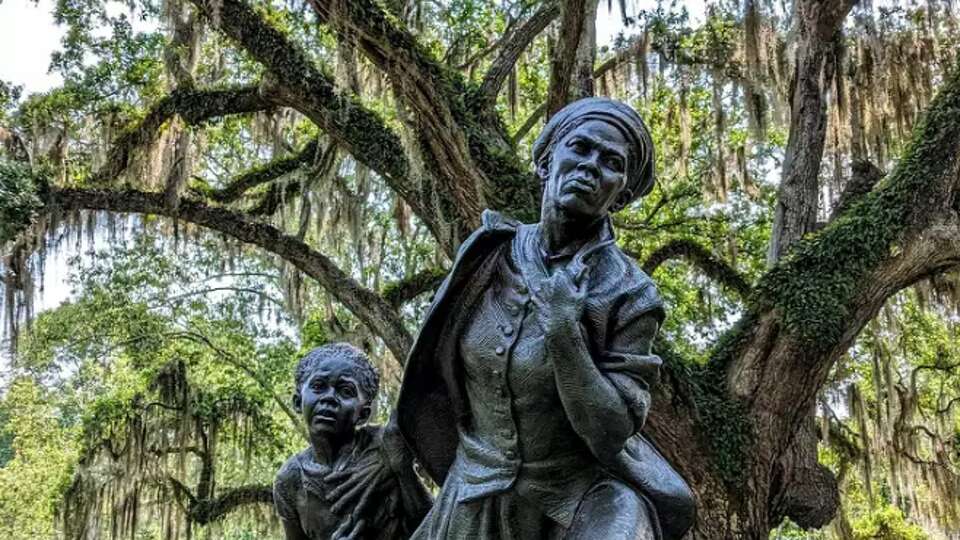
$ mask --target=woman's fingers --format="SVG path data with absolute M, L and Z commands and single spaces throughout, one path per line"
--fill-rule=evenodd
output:
M 364 478 L 364 481 L 354 483 L 350 489 L 342 495 L 338 497 L 331 507 L 331 511 L 337 514 L 341 513 L 347 505 L 354 501 L 358 501 L 367 490 L 375 490 L 379 483 L 380 471 L 375 473 Z M 328 496 L 328 501 L 331 500 Z
M 333 472 L 324 477 L 324 482 L 333 482 L 335 483 L 341 480 L 349 477 L 355 474 L 356 470 L 345 470 L 341 471 Z
M 350 533 L 344 540 L 359 540 L 364 527 L 365 527 L 365 520 L 361 519 L 356 522 L 356 523 L 353 529 Z
M 376 474 L 377 469 L 364 469 L 355 473 L 347 478 L 338 485 L 329 491 L 326 497 L 326 501 L 332 501 L 344 499 L 358 487 L 368 482 L 370 478 Z
M 342 540 L 351 528 L 353 524 L 353 521 L 351 517 L 348 517 L 343 519 L 335 531 L 331 534 L 331 539 L 338 540 Z
M 358 474 L 367 473 L 378 468 L 375 464 L 371 464 L 361 467 L 332 472 L 324 476 L 324 482 L 333 483 L 337 483 L 345 479 Z

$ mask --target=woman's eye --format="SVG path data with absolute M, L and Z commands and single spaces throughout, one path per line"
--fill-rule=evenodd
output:
M 570 142 L 569 146 L 574 152 L 582 154 L 582 153 L 586 152 L 587 148 L 584 142 L 580 140 L 574 140 Z
M 355 390 L 350 386 L 342 386 L 339 388 L 339 392 L 343 395 L 349 397 L 353 397 L 355 394 Z
M 624 169 L 624 165 L 623 160 L 618 157 L 611 157 L 606 160 L 609 167 L 614 170 L 621 173 Z

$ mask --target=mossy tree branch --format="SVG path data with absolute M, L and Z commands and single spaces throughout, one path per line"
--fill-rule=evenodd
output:
M 228 489 L 217 496 L 205 499 L 197 499 L 188 506 L 187 516 L 190 521 L 201 525 L 205 525 L 222 519 L 231 512 L 242 506 L 258 503 L 272 505 L 273 501 L 273 495 L 272 486 L 268 485 L 252 484 Z
M 231 512 L 243 506 L 258 503 L 271 505 L 273 502 L 272 485 L 252 484 L 229 488 L 216 497 L 199 498 L 193 494 L 189 488 L 173 476 L 167 476 L 162 480 L 169 485 L 174 492 L 181 500 L 186 508 L 186 516 L 189 521 L 201 525 L 206 525 L 221 520 Z
M 770 485 L 749 495 L 744 511 L 747 518 L 759 523 L 769 523 L 768 510 L 776 465 L 792 442 L 836 360 L 847 350 L 864 326 L 875 317 L 886 301 L 898 291 L 928 277 L 960 265 L 960 218 L 957 211 L 960 188 L 960 65 L 946 81 L 914 133 L 912 141 L 892 173 L 820 231 L 796 242 L 790 253 L 758 282 L 749 306 L 752 324 L 741 326 L 729 336 L 711 359 L 715 369 L 725 370 L 728 388 L 734 399 L 742 400 L 755 432 L 765 435 L 752 450 L 751 463 L 745 465 L 745 478 L 771 478 Z
M 386 301 L 393 306 L 398 307 L 404 303 L 413 299 L 420 295 L 437 288 L 446 276 L 447 271 L 440 269 L 427 269 L 407 277 L 397 282 L 389 284 L 383 289 L 383 295 Z
M 217 28 L 233 40 L 268 70 L 268 77 L 265 83 L 272 99 L 278 104 L 294 108 L 312 120 L 341 148 L 382 177 L 386 182 L 436 234 L 437 221 L 409 176 L 409 165 L 399 137 L 378 115 L 362 105 L 357 97 L 337 90 L 331 77 L 312 62 L 303 50 L 250 6 L 241 0 L 191 0 L 209 19 L 218 23 Z
M 648 275 L 652 275 L 662 264 L 672 259 L 681 258 L 697 268 L 713 280 L 735 292 L 742 298 L 747 298 L 752 290 L 747 281 L 737 270 L 727 263 L 714 255 L 708 250 L 696 242 L 688 239 L 676 239 L 665 244 L 650 254 L 642 264 L 642 268 Z
M 263 97 L 256 85 L 243 87 L 201 90 L 181 89 L 175 90 L 155 104 L 140 122 L 120 135 L 108 152 L 106 162 L 94 175 L 92 180 L 95 186 L 116 178 L 127 169 L 136 150 L 146 147 L 157 139 L 164 124 L 175 116 L 182 117 L 189 125 L 197 125 L 210 119 L 233 114 L 240 114 L 260 111 L 272 107 L 271 103 Z
M 371 0 L 310 0 L 311 5 L 320 19 L 334 29 L 342 39 L 352 42 L 369 59 L 388 75 L 396 92 L 410 110 L 409 119 L 416 133 L 428 167 L 452 198 L 456 215 L 469 229 L 478 225 L 481 212 L 487 206 L 484 195 L 487 181 L 483 171 L 474 161 L 467 134 L 460 120 L 464 119 L 463 92 L 465 88 L 461 77 L 431 56 L 410 32 L 377 3 Z
M 176 213 L 164 207 L 163 194 L 128 190 L 54 189 L 49 193 L 47 205 L 63 210 L 98 210 L 123 213 L 139 213 L 171 217 L 211 229 L 262 248 L 281 257 L 318 282 L 337 300 L 358 317 L 373 333 L 381 338 L 399 362 L 404 362 L 412 339 L 397 312 L 382 297 L 359 284 L 324 255 L 314 250 L 310 246 L 270 225 L 253 221 L 241 213 L 222 208 L 211 207 L 202 202 L 189 199 L 182 200 Z
M 441 227 L 433 227 L 434 232 L 443 247 L 452 255 L 459 239 L 463 239 L 478 225 L 481 212 L 486 207 L 501 210 L 521 219 L 535 219 L 539 200 L 538 184 L 525 166 L 517 159 L 516 150 L 491 102 L 482 99 L 478 88 L 466 82 L 462 76 L 433 57 L 401 23 L 373 0 L 311 0 L 311 4 L 320 19 L 336 31 L 341 39 L 350 41 L 375 65 L 386 73 L 405 112 L 403 119 L 417 136 L 419 151 L 433 183 L 422 195 L 425 199 L 438 200 L 438 211 L 434 219 L 453 225 L 453 236 L 436 234 Z
M 202 189 L 200 194 L 205 196 L 216 202 L 225 203 L 235 202 L 246 194 L 250 190 L 273 181 L 295 171 L 317 159 L 317 153 L 318 145 L 316 141 L 311 141 L 295 155 L 274 160 L 261 166 L 252 169 L 238 176 L 222 189 Z

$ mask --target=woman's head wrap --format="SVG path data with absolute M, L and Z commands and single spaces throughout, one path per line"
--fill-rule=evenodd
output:
M 578 126 L 590 120 L 599 120 L 611 124 L 622 132 L 629 146 L 625 186 L 614 205 L 612 212 L 621 209 L 636 199 L 644 196 L 651 191 L 655 182 L 654 165 L 654 148 L 651 136 L 643 120 L 633 108 L 621 102 L 605 98 L 594 97 L 578 100 L 568 105 L 553 115 L 533 145 L 533 160 L 538 169 L 545 165 L 545 161 L 550 159 L 555 144 Z

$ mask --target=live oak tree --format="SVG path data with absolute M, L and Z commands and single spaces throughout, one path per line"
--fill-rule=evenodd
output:
M 303 6 L 256 5 L 240 0 L 196 0 L 165 3 L 166 40 L 136 34 L 116 20 L 113 33 L 125 39 L 97 40 L 89 30 L 97 9 L 64 3 L 59 14 L 77 33 L 55 63 L 76 76 L 67 90 L 25 104 L 20 126 L 0 130 L 8 158 L 0 167 L 0 240 L 7 240 L 5 286 L 10 334 L 30 311 L 30 255 L 58 222 L 80 210 L 170 217 L 177 231 L 195 225 L 256 246 L 278 257 L 293 275 L 307 275 L 378 338 L 398 363 L 403 363 L 416 322 L 404 304 L 437 285 L 445 264 L 488 206 L 529 222 L 538 216 L 539 187 L 523 153 L 542 119 L 577 97 L 597 93 L 631 97 L 650 120 L 661 156 L 661 187 L 639 207 L 628 210 L 615 221 L 626 246 L 666 289 L 686 290 L 659 267 L 682 259 L 725 292 L 712 316 L 738 314 L 740 322 L 714 336 L 709 350 L 687 343 L 689 302 L 678 302 L 658 351 L 666 363 L 646 430 L 693 487 L 699 507 L 696 537 L 764 538 L 787 517 L 802 527 L 822 527 L 834 518 L 839 500 L 836 477 L 819 463 L 813 421 L 818 394 L 863 330 L 898 292 L 954 270 L 960 262 L 960 66 L 955 65 L 956 14 L 937 3 L 879 20 L 852 0 L 796 0 L 784 14 L 756 0 L 746 0 L 732 13 L 717 6 L 699 29 L 686 28 L 682 18 L 661 9 L 638 18 L 643 32 L 603 54 L 595 47 L 598 0 L 464 4 L 360 0 L 310 0 Z M 386 206 L 396 221 L 379 242 L 353 242 L 353 270 L 340 267 L 317 231 L 332 222 L 356 232 L 381 218 Z M 772 223 L 760 221 L 750 234 L 736 237 L 737 222 L 702 214 L 703 201 L 736 203 L 745 198 L 772 208 Z M 273 159 L 257 163 L 231 150 L 226 133 L 253 115 L 259 151 L 269 138 Z M 396 235 L 408 256 L 404 278 L 385 287 L 378 272 L 388 235 Z M 85 47 L 114 59 L 101 70 L 81 70 Z M 777 189 L 763 182 L 783 145 Z M 97 130 L 97 144 L 78 145 L 70 136 Z M 434 246 L 438 257 L 423 256 L 423 243 Z M 109 99 L 133 89 L 136 99 Z M 686 224 L 700 209 L 700 225 Z M 727 246 L 705 244 L 726 236 Z M 371 198 L 381 212 L 367 214 Z

